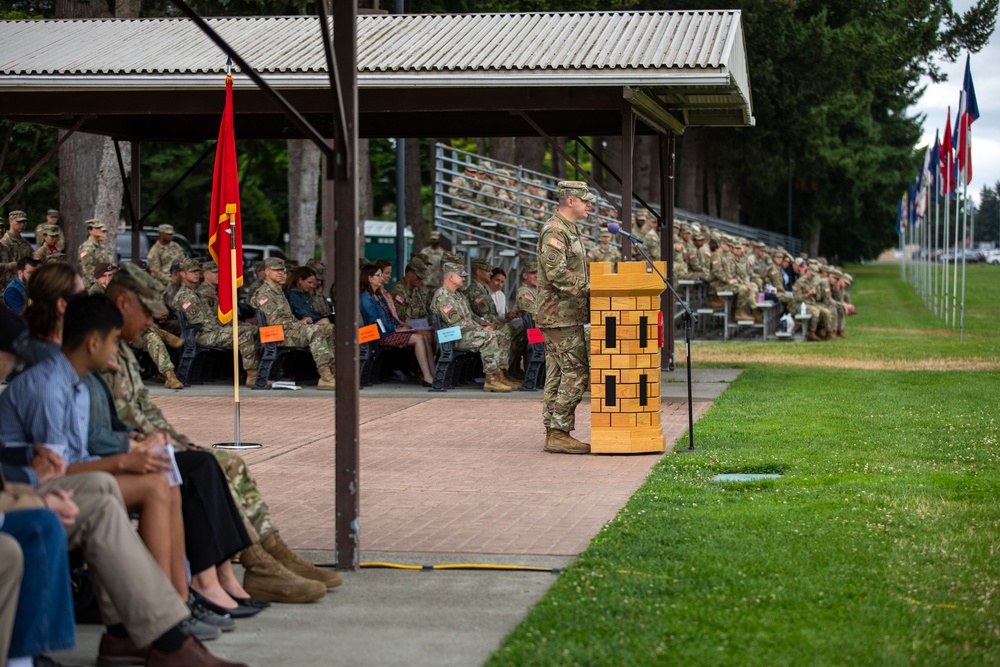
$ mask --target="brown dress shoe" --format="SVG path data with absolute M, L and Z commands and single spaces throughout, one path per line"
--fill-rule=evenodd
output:
M 149 667 L 249 667 L 244 663 L 239 663 L 224 660 L 213 655 L 196 638 L 188 636 L 178 651 L 171 653 L 165 653 L 158 651 L 155 647 L 151 648 L 146 664 Z
M 130 637 L 120 638 L 104 632 L 100 641 L 97 664 L 106 667 L 113 667 L 129 665 L 145 665 L 150 650 L 149 646 L 141 648 L 137 647 Z

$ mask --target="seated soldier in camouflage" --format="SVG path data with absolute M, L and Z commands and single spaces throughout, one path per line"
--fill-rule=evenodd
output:
M 712 308 L 717 308 L 723 306 L 725 302 L 723 297 L 719 296 L 717 292 L 734 291 L 737 282 L 735 262 L 735 258 L 731 251 L 731 238 L 726 235 L 719 235 L 718 240 L 719 245 L 717 251 L 713 253 L 709 277 L 709 297 L 707 305 Z
M 460 327 L 462 338 L 454 343 L 455 347 L 478 352 L 482 359 L 486 380 L 484 387 L 484 392 L 509 392 L 522 385 L 507 377 L 505 372 L 511 357 L 509 344 L 489 323 L 473 314 L 467 300 L 459 291 L 466 281 L 467 273 L 463 264 L 446 262 L 442 269 L 444 284 L 435 292 L 430 310 L 438 314 L 444 327 Z
M 844 337 L 843 331 L 844 321 L 847 317 L 842 303 L 834 297 L 834 292 L 832 276 L 833 267 L 822 263 L 818 266 L 818 280 L 822 289 L 820 297 L 820 302 L 831 312 L 831 321 L 830 336 L 839 338 Z
M 769 294 L 773 294 L 783 306 L 786 312 L 790 312 L 793 308 L 793 298 L 785 288 L 782 267 L 783 260 L 787 255 L 782 250 L 771 254 L 771 265 L 763 276 L 764 286 L 764 290 Z
M 822 290 L 814 273 L 818 268 L 818 263 L 813 260 L 808 261 L 800 259 L 795 262 L 796 269 L 800 274 L 793 288 L 793 294 L 796 312 L 805 304 L 806 314 L 811 315 L 807 337 L 808 341 L 818 341 L 830 337 L 831 318 L 830 311 L 819 303 L 819 294 Z
M 623 260 L 619 247 L 610 244 L 612 233 L 605 228 L 602 228 L 599 234 L 599 244 L 588 252 L 590 262 L 611 262 L 615 268 L 618 262 Z
M 222 325 L 218 318 L 217 303 L 208 300 L 201 290 L 197 289 L 202 270 L 202 260 L 187 259 L 182 262 L 182 285 L 174 297 L 173 306 L 176 311 L 183 314 L 188 327 L 201 326 L 195 334 L 195 341 L 200 345 L 215 347 L 232 350 L 232 331 L 230 325 Z M 252 387 L 255 382 L 260 359 L 261 349 L 258 338 L 257 326 L 240 323 L 238 330 L 238 338 L 239 350 L 247 376 L 246 386 Z M 210 260 L 213 268 L 215 262 Z
M 308 602 L 322 597 L 327 589 L 339 585 L 342 578 L 335 572 L 322 570 L 303 560 L 283 542 L 272 520 L 255 481 L 242 458 L 226 449 L 206 448 L 218 461 L 229 481 L 230 492 L 244 519 L 254 545 L 240 554 L 240 561 L 246 571 L 243 586 L 255 601 Z M 201 450 L 189 438 L 177 431 L 153 402 L 142 380 L 134 354 L 122 338 L 112 360 L 104 375 L 110 386 L 118 418 L 144 436 L 159 431 L 167 433 L 175 447 Z M 140 332 L 143 325 L 140 321 L 133 327 L 133 319 L 149 321 L 153 314 L 165 308 L 159 298 L 160 290 L 155 280 L 131 263 L 122 267 L 109 286 L 106 294 L 118 306 L 126 323 L 122 331 L 123 338 L 132 329 Z M 222 579 L 222 586 L 231 597 L 239 594 Z M 233 597 L 234 602 L 245 604 L 250 602 Z
M 466 288 L 466 294 L 473 314 L 487 321 L 504 339 L 505 346 L 509 348 L 512 356 L 508 366 L 508 376 L 516 380 L 523 379 L 523 375 L 519 365 L 519 360 L 526 348 L 527 342 L 523 324 L 518 325 L 504 321 L 499 315 L 488 286 L 491 272 L 493 267 L 490 261 L 483 259 L 477 259 L 472 261 L 473 279 Z
M 758 287 L 752 276 L 752 255 L 748 255 L 749 242 L 744 239 L 739 239 L 732 247 L 732 253 L 735 258 L 735 270 L 736 282 L 733 289 L 736 293 L 735 307 L 733 315 L 740 319 L 746 318 L 759 323 L 763 321 L 759 310 L 752 308 L 757 301 Z
M 249 304 L 264 313 L 268 326 L 283 326 L 284 345 L 293 347 L 308 346 L 315 362 L 320 376 L 317 388 L 321 390 L 335 390 L 334 324 L 312 324 L 310 317 L 300 321 L 295 318 L 282 289 L 286 273 L 284 260 L 273 257 L 265 260 L 264 282 L 250 298 Z
M 529 259 L 524 261 L 521 276 L 522 282 L 516 293 L 516 305 L 518 310 L 523 313 L 528 313 L 533 319 L 538 312 L 538 291 L 537 282 L 538 262 L 534 259 Z
M 95 282 L 95 268 L 101 263 L 113 263 L 115 259 L 110 248 L 106 242 L 106 226 L 101 220 L 97 219 L 86 220 L 88 237 L 80 247 L 78 253 L 81 274 L 85 285 L 85 289 L 89 290 Z
M 429 301 L 433 294 L 424 284 L 421 274 L 426 269 L 427 263 L 421 255 L 415 255 L 406 267 L 402 279 L 393 284 L 388 293 L 395 305 L 396 311 L 400 320 L 423 319 L 427 318 Z M 419 266 L 422 271 L 417 271 Z
M 324 295 L 325 271 L 325 265 L 321 260 L 315 259 L 309 259 L 304 265 L 312 270 L 317 282 L 317 286 L 309 297 L 316 313 L 324 314 L 332 319 L 333 314 L 331 306 Z

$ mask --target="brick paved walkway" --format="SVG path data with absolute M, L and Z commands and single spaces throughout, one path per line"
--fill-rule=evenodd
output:
M 361 396 L 361 548 L 367 551 L 503 554 L 578 555 L 638 488 L 661 455 L 558 456 L 544 453 L 539 400 L 457 400 L 450 398 L 368 398 Z M 284 538 L 293 548 L 333 550 L 334 477 L 333 398 L 250 396 L 242 399 L 242 438 L 265 444 L 265 448 L 244 453 Z M 232 439 L 232 398 L 174 395 L 155 398 L 171 422 L 201 445 Z M 685 402 L 665 402 L 661 411 L 668 446 L 687 430 L 687 408 Z M 587 441 L 590 427 L 589 400 L 578 408 L 578 436 Z M 710 402 L 694 403 L 696 420 L 711 406 Z

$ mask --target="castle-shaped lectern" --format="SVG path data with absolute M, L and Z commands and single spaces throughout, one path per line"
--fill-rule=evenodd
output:
M 660 316 L 660 295 L 664 288 L 661 278 L 644 262 L 618 262 L 616 273 L 611 262 L 590 263 L 591 311 L 591 370 L 590 381 L 592 422 L 591 453 L 635 453 L 664 451 L 665 443 L 660 417 L 660 375 L 662 336 L 662 322 Z M 657 268 L 666 272 L 665 262 L 656 262 Z

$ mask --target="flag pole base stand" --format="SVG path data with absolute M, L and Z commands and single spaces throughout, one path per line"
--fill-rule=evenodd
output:
M 213 448 L 239 450 L 253 450 L 262 448 L 264 445 L 257 443 L 247 443 L 242 442 L 238 443 L 217 443 L 212 445 Z

